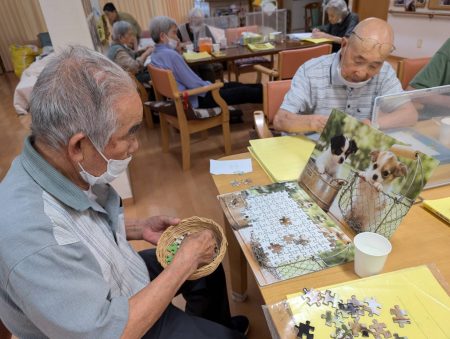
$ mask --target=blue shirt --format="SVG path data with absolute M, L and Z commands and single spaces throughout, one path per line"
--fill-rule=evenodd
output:
M 209 85 L 210 82 L 202 80 L 187 64 L 181 55 L 175 50 L 171 48 L 166 44 L 160 43 L 155 45 L 155 49 L 152 54 L 151 64 L 158 68 L 167 69 L 172 71 L 178 86 L 178 90 L 182 91 Z M 193 108 L 198 108 L 198 96 L 190 96 L 189 99 Z M 203 97 L 206 93 L 199 95 Z

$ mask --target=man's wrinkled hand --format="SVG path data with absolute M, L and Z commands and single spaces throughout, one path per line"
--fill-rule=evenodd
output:
M 193 272 L 199 267 L 200 267 L 210 263 L 214 259 L 216 252 L 216 241 L 213 232 L 209 230 L 203 230 L 203 231 L 192 234 L 186 237 L 183 241 L 178 251 L 177 252 L 174 260 L 184 260 L 188 264 L 192 265 Z
M 157 244 L 162 233 L 170 226 L 179 224 L 181 220 L 178 218 L 161 215 L 162 216 L 154 216 L 149 218 L 142 221 L 142 239 L 147 241 L 155 245 Z
M 322 132 L 327 122 L 328 118 L 328 116 L 318 115 L 312 115 L 308 118 L 310 118 L 310 129 L 313 131 L 318 132 Z

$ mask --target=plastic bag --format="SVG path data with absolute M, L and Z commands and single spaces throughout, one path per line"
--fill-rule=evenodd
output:
M 34 62 L 35 58 L 39 53 L 38 48 L 33 45 L 18 45 L 14 44 L 9 46 L 9 48 L 13 65 L 15 74 L 20 78 L 23 72 L 30 64 Z

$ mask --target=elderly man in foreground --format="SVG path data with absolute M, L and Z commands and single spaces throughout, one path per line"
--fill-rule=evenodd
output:
M 318 132 L 322 131 L 333 108 L 341 110 L 356 118 L 366 122 L 370 122 L 374 100 L 378 96 L 402 92 L 402 88 L 394 70 L 385 60 L 395 48 L 393 44 L 394 39 L 392 29 L 385 21 L 375 18 L 369 18 L 358 24 L 350 36 L 342 38 L 342 49 L 337 53 L 324 56 L 310 60 L 300 67 L 292 80 L 291 87 L 274 119 L 274 127 L 279 130 L 290 132 Z M 410 105 L 404 105 L 391 113 L 382 114 L 378 119 L 379 128 L 413 125 L 417 120 L 417 111 Z
M 0 186 L 0 318 L 14 335 L 21 338 L 241 338 L 243 334 L 234 331 L 229 327 L 241 325 L 241 333 L 249 325 L 245 317 L 230 317 L 224 274 L 221 266 L 208 277 L 192 282 L 185 281 L 198 267 L 210 262 L 214 255 L 215 242 L 211 232 L 205 231 L 186 237 L 171 264 L 165 270 L 157 263 L 154 250 L 136 253 L 126 240 L 145 240 L 156 245 L 162 232 L 170 225 L 177 225 L 180 219 L 163 216 L 153 217 L 144 220 L 124 222 L 120 199 L 109 183 L 125 171 L 138 146 L 137 132 L 142 122 L 142 105 L 134 83 L 124 70 L 100 54 L 81 47 L 71 47 L 63 51 L 49 62 L 40 75 L 33 90 L 30 107 L 32 117 L 31 136 L 26 139 L 23 152 L 14 162 Z M 186 313 L 173 306 L 170 301 L 178 292 L 182 292 L 187 301 Z

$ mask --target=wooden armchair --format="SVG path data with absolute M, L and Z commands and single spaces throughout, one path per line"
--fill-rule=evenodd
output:
M 271 81 L 264 84 L 263 91 L 263 111 L 254 111 L 254 119 L 255 129 L 257 134 L 259 138 L 263 138 L 272 137 L 273 135 L 271 128 L 274 118 L 282 103 L 284 99 L 285 94 L 289 91 L 291 84 L 291 80 L 283 80 L 279 81 Z
M 219 90 L 224 84 L 219 82 L 205 86 L 181 92 L 178 90 L 176 81 L 173 75 L 172 71 L 157 68 L 149 64 L 148 69 L 151 75 L 154 90 L 156 98 L 159 101 L 170 99 L 174 109 L 173 115 L 167 112 L 159 111 L 160 116 L 161 136 L 162 146 L 163 152 L 168 152 L 169 148 L 169 124 L 180 131 L 182 154 L 182 166 L 184 171 L 190 169 L 190 135 L 197 132 L 206 131 L 211 128 L 218 126 L 222 126 L 224 141 L 225 154 L 231 154 L 231 142 L 229 122 L 229 110 L 227 105 L 220 95 Z M 207 92 L 211 91 L 214 99 L 220 109 L 214 109 L 218 115 L 207 117 L 188 120 L 187 109 L 185 100 L 189 96 Z
M 322 44 L 324 45 L 315 46 L 301 49 L 281 51 L 278 55 L 278 65 L 277 69 L 270 69 L 262 65 L 255 65 L 254 68 L 256 71 L 269 76 L 270 81 L 279 80 L 292 79 L 299 67 L 309 60 L 323 55 L 330 54 L 332 49 L 332 44 Z
M 227 66 L 228 70 L 228 80 L 231 81 L 231 72 L 234 72 L 236 81 L 239 81 L 239 75 L 242 73 L 253 72 L 254 70 L 253 66 L 258 64 L 260 65 L 264 65 L 269 68 L 273 68 L 273 55 L 270 59 L 260 56 L 255 57 L 246 58 L 230 61 Z M 252 26 L 247 26 L 235 28 L 229 28 L 225 30 L 225 34 L 227 41 L 228 46 L 229 45 L 237 44 L 243 32 L 250 32 L 257 33 L 258 29 L 258 26 L 254 25 Z M 260 83 L 260 78 L 255 82 Z
M 304 6 L 305 10 L 305 32 L 310 32 L 314 28 L 321 25 L 322 19 L 322 13 L 321 2 L 311 2 L 313 3 L 309 3 Z
M 149 99 L 147 91 L 143 84 L 135 77 L 135 75 L 129 72 L 130 77 L 135 81 L 137 89 L 141 99 L 143 107 L 143 114 L 145 122 L 148 128 L 153 129 L 154 125 L 150 108 L 146 103 L 148 103 Z
M 407 88 L 410 82 L 419 71 L 428 63 L 431 58 L 427 57 L 425 58 L 420 58 L 404 59 L 398 62 L 397 72 L 397 76 L 401 83 L 403 90 Z

